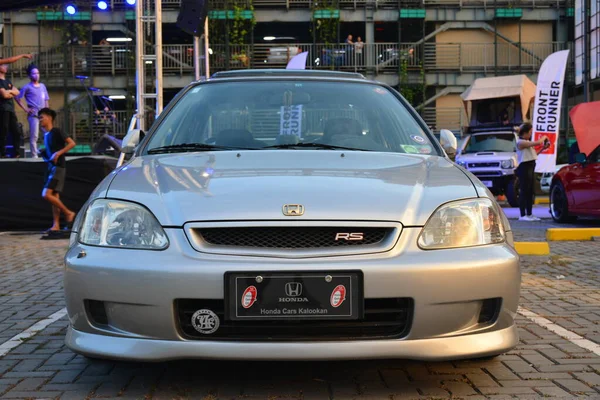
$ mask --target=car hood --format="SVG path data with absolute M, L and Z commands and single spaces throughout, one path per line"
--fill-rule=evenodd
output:
M 326 220 L 399 221 L 406 226 L 424 225 L 434 210 L 442 204 L 456 199 L 478 197 L 471 180 L 456 166 L 443 157 L 354 151 L 300 150 L 262 150 L 258 151 L 226 151 L 151 155 L 135 158 L 117 173 L 107 193 L 107 197 L 134 201 L 143 204 L 151 210 L 163 226 L 181 226 L 190 221 L 243 220 L 279 220 L 283 219 Z M 286 204 L 302 204 L 306 210 L 302 217 L 284 217 L 282 207 Z

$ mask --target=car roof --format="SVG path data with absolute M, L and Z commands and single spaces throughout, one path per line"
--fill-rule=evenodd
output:
M 273 78 L 319 78 L 363 80 L 367 80 L 365 76 L 359 73 L 334 71 L 316 70 L 303 70 L 281 69 L 247 69 L 245 70 L 238 70 L 222 71 L 214 73 L 211 77 L 211 80 L 226 78 L 245 78 L 243 77 L 254 78 L 266 77 Z
M 489 135 L 508 134 L 515 134 L 515 132 L 511 130 L 491 130 L 489 131 L 485 131 L 475 132 L 471 133 L 472 136 L 485 135 Z

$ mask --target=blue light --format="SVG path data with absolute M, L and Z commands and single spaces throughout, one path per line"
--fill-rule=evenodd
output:
M 126 0 L 127 4 L 131 5 L 135 5 L 136 1 L 137 0 Z
M 108 5 L 106 1 L 100 0 L 102 1 L 98 1 L 97 5 L 100 10 L 106 10 L 108 7 Z
M 73 15 L 75 14 L 77 10 L 76 9 L 73 5 L 68 5 L 66 8 L 66 12 L 71 15 Z

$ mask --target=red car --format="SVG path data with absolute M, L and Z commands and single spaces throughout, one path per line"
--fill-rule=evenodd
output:
M 580 216 L 600 217 L 600 146 L 599 146 L 587 157 L 582 152 L 576 155 L 575 163 L 569 165 L 562 168 L 554 175 L 550 190 L 550 212 L 554 221 L 561 223 L 571 221 Z

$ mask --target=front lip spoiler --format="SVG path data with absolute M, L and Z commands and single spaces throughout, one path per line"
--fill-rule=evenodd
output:
M 409 359 L 429 361 L 439 361 L 490 356 L 500 354 L 510 350 L 518 344 L 519 340 L 516 324 L 509 327 L 490 332 L 442 338 L 410 340 L 345 341 L 335 342 L 235 342 L 138 339 L 99 335 L 78 331 L 69 326 L 65 340 L 67 347 L 77 353 L 92 357 L 101 358 L 155 362 L 183 359 L 254 360 L 344 360 L 367 359 Z

